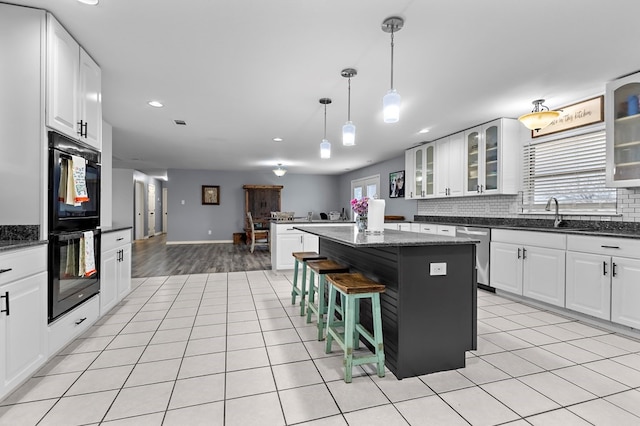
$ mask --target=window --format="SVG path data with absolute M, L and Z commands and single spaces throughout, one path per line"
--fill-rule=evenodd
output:
M 524 147 L 523 189 L 523 212 L 527 213 L 543 211 L 549 198 L 554 196 L 561 205 L 561 213 L 616 213 L 616 190 L 605 186 L 606 141 L 604 130 L 571 137 L 530 143 Z
M 378 189 L 380 186 L 380 175 L 371 176 L 351 181 L 351 190 L 352 198 L 360 199 L 364 197 L 372 198 L 375 196 L 382 198 Z

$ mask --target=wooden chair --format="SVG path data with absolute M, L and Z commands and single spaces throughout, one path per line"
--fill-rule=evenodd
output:
M 256 245 L 267 245 L 270 249 L 269 230 L 266 229 L 262 230 L 256 230 L 252 217 L 251 212 L 247 212 L 248 224 L 246 230 L 247 240 L 247 244 L 251 243 L 250 253 L 253 253 Z

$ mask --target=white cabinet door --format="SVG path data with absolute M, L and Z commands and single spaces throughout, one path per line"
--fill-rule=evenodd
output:
M 302 236 L 303 240 L 303 251 L 308 252 L 314 252 L 318 253 L 319 251 L 319 237 L 317 236 L 306 233 L 305 232 Z
M 117 258 L 118 250 L 110 250 L 102 253 L 100 276 L 100 315 L 103 316 L 118 303 L 118 291 L 117 287 L 118 273 L 118 262 Z
M 131 289 L 131 264 L 132 260 L 131 253 L 131 244 L 127 244 L 120 249 L 120 259 L 118 265 L 118 281 L 117 279 L 118 300 L 122 300 L 126 295 L 128 295 Z
M 606 256 L 570 251 L 566 252 L 566 308 L 606 320 L 610 320 L 611 314 L 611 282 L 610 257 Z
M 79 116 L 81 124 L 83 127 L 80 139 L 98 150 L 101 150 L 102 118 L 101 99 L 101 69 L 83 49 L 80 49 L 79 80 Z
M 412 230 L 412 224 L 410 223 L 398 223 L 398 230 L 402 231 L 411 232 Z
M 523 294 L 522 270 L 523 266 L 521 259 L 522 253 L 522 248 L 517 245 L 492 241 L 490 248 L 490 263 L 491 267 L 490 284 L 495 288 L 511 292 L 519 295 Z
M 277 256 L 278 262 L 277 269 L 293 269 L 294 265 L 294 259 L 292 255 L 293 252 L 299 252 L 303 251 L 303 238 L 302 233 L 291 233 L 289 234 L 279 235 L 277 243 Z
M 458 133 L 449 137 L 441 139 L 435 142 L 436 146 L 435 155 L 435 172 L 436 196 L 440 197 L 455 196 L 459 196 L 463 195 L 463 181 L 464 175 L 463 171 L 464 159 L 464 133 Z
M 78 120 L 79 115 L 77 99 L 79 83 L 79 45 L 52 15 L 48 13 L 47 18 L 48 23 L 47 36 L 47 74 L 46 97 L 46 125 L 74 139 L 78 139 Z
M 9 303 L 9 312 L 0 312 L 0 400 L 3 395 L 32 374 L 46 360 L 47 300 L 47 275 L 44 271 L 35 275 L 14 281 L 0 287 L 0 293 L 3 297 L 0 301 L 3 310 L 7 309 Z
M 611 265 L 612 266 L 611 305 L 611 320 L 617 323 L 640 329 L 640 260 L 627 258 L 613 257 Z
M 565 307 L 565 251 L 563 250 L 528 246 L 524 246 L 522 256 L 524 276 L 523 277 L 523 295 L 538 300 L 558 306 Z

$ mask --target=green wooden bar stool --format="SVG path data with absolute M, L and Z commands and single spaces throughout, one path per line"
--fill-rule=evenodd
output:
M 322 260 L 327 258 L 325 256 L 321 256 L 315 252 L 293 252 L 292 254 L 295 259 L 294 268 L 294 277 L 291 295 L 292 295 L 292 304 L 295 304 L 297 295 L 300 295 L 300 315 L 303 316 L 305 312 L 305 299 L 307 294 L 306 283 L 307 261 L 312 260 Z M 298 285 L 298 272 L 300 263 L 302 266 L 302 279 L 299 287 Z
M 333 339 L 337 342 L 344 352 L 344 381 L 349 384 L 352 380 L 352 370 L 353 366 L 369 363 L 376 363 L 378 377 L 384 377 L 385 373 L 384 364 L 385 360 L 383 343 L 380 294 L 385 291 L 385 286 L 369 279 L 359 273 L 327 274 L 326 279 L 330 284 L 327 327 L 326 353 L 330 353 Z M 370 298 L 372 307 L 373 334 L 369 333 L 359 322 L 359 303 L 361 298 Z M 374 347 L 374 354 L 365 356 L 353 357 L 353 351 L 358 348 L 360 336 L 364 337 Z M 338 293 L 342 296 L 345 304 L 343 308 L 343 321 L 338 321 L 336 314 L 338 310 L 336 306 L 336 297 Z
M 317 317 L 318 341 L 324 340 L 324 331 L 325 325 L 324 316 L 327 312 L 327 302 L 325 294 L 325 290 L 326 284 L 325 275 L 331 273 L 345 273 L 349 272 L 349 268 L 332 260 L 318 260 L 306 262 L 310 270 L 307 309 L 307 323 L 311 322 L 312 313 L 315 313 Z M 319 276 L 317 286 L 315 277 L 317 274 Z M 317 304 L 315 297 L 317 292 Z

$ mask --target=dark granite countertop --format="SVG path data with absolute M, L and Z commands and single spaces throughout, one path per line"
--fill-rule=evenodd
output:
M 293 220 L 289 220 L 271 221 L 271 223 L 282 225 L 290 224 L 294 225 L 309 224 L 327 224 L 327 226 L 330 224 L 351 224 L 356 223 L 352 221 L 334 220 L 312 219 L 314 220 L 309 221 L 305 218 L 294 218 Z
M 600 221 L 584 221 L 570 220 L 564 221 L 565 227 L 553 228 L 553 219 L 531 219 L 509 218 L 469 217 L 425 216 L 416 215 L 413 222 L 418 223 L 433 223 L 446 225 L 467 226 L 471 226 L 498 229 L 505 229 L 546 232 L 585 235 L 631 238 L 640 238 L 640 222 Z
M 114 224 L 114 225 L 106 227 L 101 227 L 100 229 L 101 233 L 106 233 L 115 232 L 128 229 L 134 228 L 130 225 L 118 225 Z
M 294 228 L 333 241 L 352 247 L 376 247 L 441 245 L 475 244 L 480 241 L 461 238 L 435 235 L 420 233 L 391 230 L 386 230 L 381 234 L 371 234 L 359 232 L 355 227 L 338 227 L 324 226 L 314 227 L 294 226 Z
M 23 248 L 31 246 L 45 245 L 49 242 L 46 240 L 0 240 L 0 252 L 10 251 L 11 250 Z

